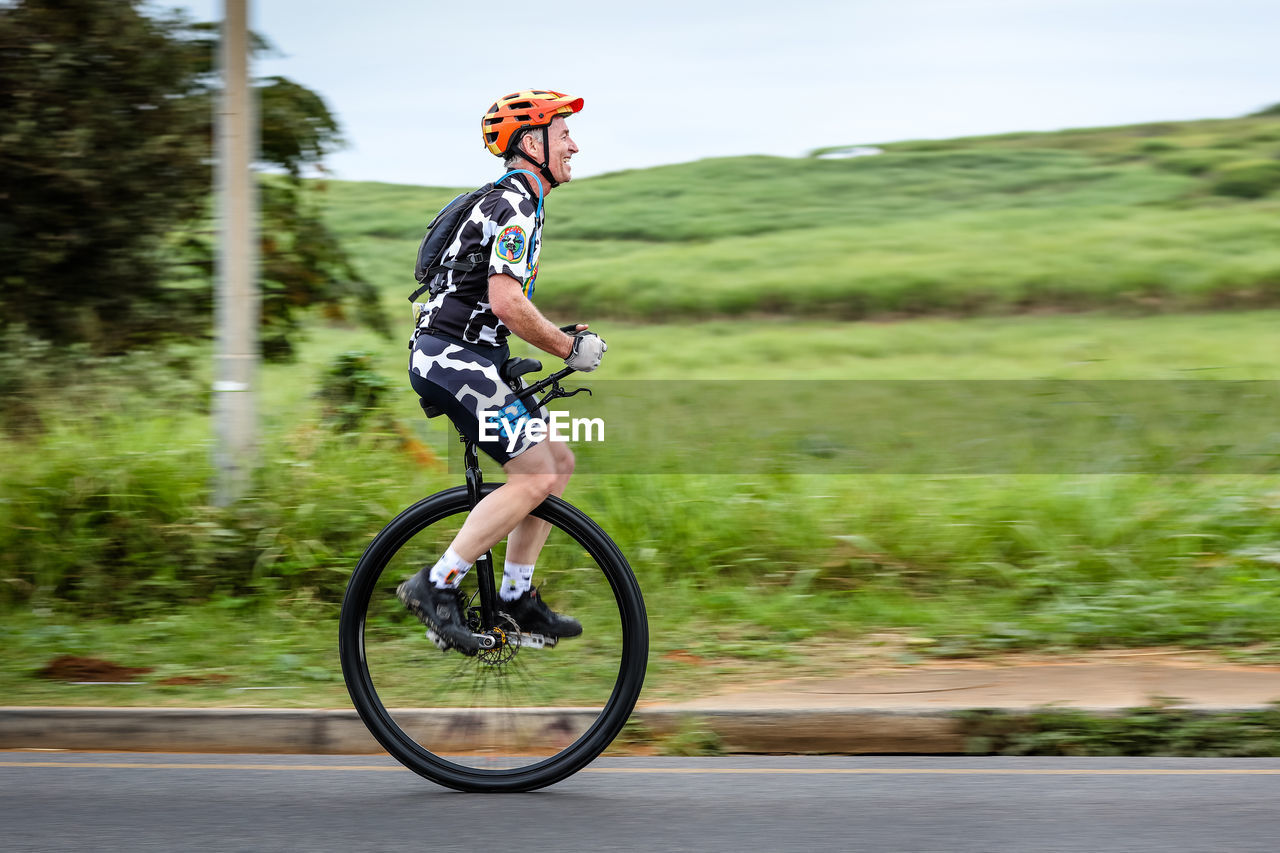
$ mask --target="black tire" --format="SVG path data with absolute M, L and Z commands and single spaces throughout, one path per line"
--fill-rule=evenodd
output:
M 395 599 L 396 584 L 415 571 L 436 561 L 470 510 L 465 486 L 440 492 L 405 510 L 376 536 L 361 558 L 348 585 L 340 617 L 340 654 L 347 687 L 357 711 L 376 740 L 406 767 L 443 786 L 472 792 L 513 792 L 533 790 L 562 780 L 595 759 L 622 730 L 640 694 L 648 652 L 648 628 L 640 588 L 623 554 L 607 534 L 587 516 L 559 498 L 550 497 L 531 514 L 552 525 L 534 579 L 551 607 L 581 620 L 584 629 L 581 637 L 561 639 L 553 648 L 534 648 L 534 639 L 511 645 L 507 661 L 497 653 L 469 658 L 456 651 L 442 652 L 426 638 L 424 626 Z M 502 543 L 493 551 L 496 581 L 502 581 Z M 464 591 L 475 590 L 475 568 L 463 584 Z M 487 483 L 484 495 L 499 486 Z

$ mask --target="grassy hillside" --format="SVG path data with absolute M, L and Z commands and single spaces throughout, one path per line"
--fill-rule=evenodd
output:
M 842 159 L 741 157 L 624 172 L 578 181 L 550 196 L 539 305 L 553 314 L 652 320 L 771 313 L 856 319 L 884 315 L 1004 313 L 1037 309 L 1115 309 L 1140 312 L 1280 305 L 1280 115 L 1233 119 L 891 144 L 878 155 Z M 331 222 L 351 244 L 365 273 L 386 292 L 389 305 L 402 301 L 418 238 L 432 214 L 459 190 L 334 182 L 328 186 Z

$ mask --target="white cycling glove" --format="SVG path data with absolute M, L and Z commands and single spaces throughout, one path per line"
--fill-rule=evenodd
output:
M 570 355 L 564 360 L 567 366 L 581 372 L 590 372 L 599 367 L 604 353 L 607 349 L 607 345 L 604 340 L 594 333 L 587 331 L 580 331 L 574 335 L 573 347 Z

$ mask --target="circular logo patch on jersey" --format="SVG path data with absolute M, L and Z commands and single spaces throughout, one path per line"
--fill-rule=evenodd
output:
M 508 226 L 498 236 L 496 249 L 498 256 L 509 262 L 517 262 L 523 257 L 526 245 L 526 236 L 524 230 L 519 226 Z

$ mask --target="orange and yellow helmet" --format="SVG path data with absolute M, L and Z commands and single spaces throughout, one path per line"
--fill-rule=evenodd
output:
M 526 89 L 503 96 L 490 107 L 482 119 L 482 131 L 485 144 L 489 151 L 498 157 L 505 157 L 512 144 L 518 137 L 520 131 L 528 128 L 548 126 L 556 115 L 570 115 L 583 109 L 583 99 L 552 90 Z

